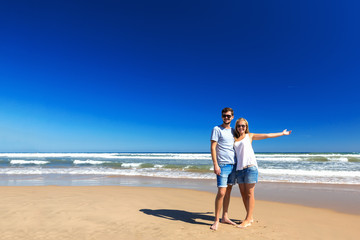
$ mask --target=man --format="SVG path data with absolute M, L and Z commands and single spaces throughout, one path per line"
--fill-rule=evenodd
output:
M 215 201 L 215 220 L 213 225 L 209 228 L 216 231 L 220 222 L 219 216 L 220 216 L 221 209 L 223 206 L 223 213 L 221 223 L 225 223 L 235 225 L 237 225 L 229 219 L 228 214 L 228 209 L 230 201 L 230 196 L 234 179 L 228 178 L 231 173 L 235 170 L 235 153 L 233 148 L 234 140 L 233 134 L 233 130 L 230 126 L 231 121 L 233 120 L 234 116 L 233 110 L 230 108 L 224 108 L 222 111 L 223 124 L 219 126 L 214 126 L 211 137 L 211 154 L 213 162 L 214 168 L 214 173 L 216 174 L 218 191 Z

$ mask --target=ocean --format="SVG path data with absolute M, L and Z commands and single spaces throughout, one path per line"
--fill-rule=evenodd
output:
M 201 179 L 215 179 L 210 153 L 0 153 L 0 186 L 33 185 L 107 185 L 116 184 L 115 179 L 125 176 L 163 178 L 182 180 Z M 259 169 L 259 182 L 310 183 L 339 184 L 360 184 L 360 153 L 256 153 Z

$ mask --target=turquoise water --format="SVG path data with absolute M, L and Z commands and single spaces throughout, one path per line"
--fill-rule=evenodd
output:
M 184 179 L 215 179 L 210 153 L 0 153 L 0 185 L 18 185 L 18 181 L 28 186 L 35 182 L 39 185 L 45 184 L 51 179 L 51 183 L 65 185 L 75 179 L 79 181 L 84 185 L 96 183 L 100 186 L 105 178 L 116 176 L 139 176 Z M 360 184 L 360 153 L 256 153 L 259 169 L 259 180 L 263 182 L 319 183 L 342 184 Z

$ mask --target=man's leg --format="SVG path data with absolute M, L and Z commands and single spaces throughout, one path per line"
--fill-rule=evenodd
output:
M 221 209 L 223 205 L 224 199 L 226 192 L 227 187 L 218 187 L 218 190 L 215 201 L 215 220 L 213 224 L 210 228 L 210 229 L 215 230 L 217 230 L 220 220 L 220 215 Z
M 236 225 L 236 223 L 235 223 L 229 219 L 228 215 L 228 211 L 230 202 L 231 193 L 232 189 L 232 185 L 228 185 L 226 189 L 226 191 L 223 202 L 223 213 L 221 221 L 221 223 L 225 223 L 233 225 Z

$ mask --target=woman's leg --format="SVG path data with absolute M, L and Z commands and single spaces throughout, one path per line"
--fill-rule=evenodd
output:
M 255 203 L 254 191 L 255 189 L 255 183 L 251 183 L 253 184 L 239 184 L 240 191 L 242 195 L 244 204 L 247 212 L 245 220 L 238 226 L 240 227 L 246 227 L 250 225 L 253 220 L 253 214 Z
M 248 198 L 248 211 L 247 215 L 246 220 L 253 221 L 253 213 L 255 205 L 255 197 L 254 193 L 255 187 L 255 183 L 251 184 L 245 184 L 246 186 L 246 191 Z
M 246 184 L 242 183 L 238 185 L 240 186 L 239 187 L 242 198 L 246 212 L 247 214 L 248 210 L 248 204 L 246 190 L 245 185 Z

